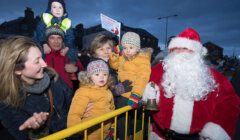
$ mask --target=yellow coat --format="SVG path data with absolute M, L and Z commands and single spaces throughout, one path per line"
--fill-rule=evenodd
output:
M 147 49 L 149 50 L 142 50 L 132 58 L 128 59 L 127 58 L 123 56 L 119 56 L 118 54 L 112 53 L 109 60 L 110 67 L 116 70 L 118 70 L 118 79 L 122 82 L 126 80 L 128 80 L 132 81 L 132 85 L 133 87 L 132 91 L 140 96 L 143 94 L 145 87 L 149 80 L 151 71 L 151 66 L 150 62 L 151 56 L 151 50 Z M 130 96 L 130 92 L 122 94 L 122 96 L 123 96 L 127 98 Z
M 72 101 L 68 115 L 67 122 L 67 126 L 70 127 L 72 126 L 91 119 L 97 117 L 106 113 L 110 112 L 115 109 L 113 97 L 111 91 L 106 87 L 86 86 L 82 86 L 76 91 Z M 92 129 L 88 130 L 88 134 L 91 134 L 88 136 L 88 140 L 94 140 L 101 139 L 100 126 L 98 125 L 100 127 L 95 127 Z M 86 112 L 92 116 L 88 118 L 82 118 L 82 116 L 83 116 L 88 103 L 91 103 L 89 102 L 93 103 L 93 108 L 88 112 Z M 105 123 L 104 132 L 104 136 L 105 138 L 108 133 L 108 129 L 111 127 L 111 123 Z

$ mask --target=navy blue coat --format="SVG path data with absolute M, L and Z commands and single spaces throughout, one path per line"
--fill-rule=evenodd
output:
M 69 49 L 68 53 L 67 51 L 67 56 L 71 63 L 75 63 L 76 62 L 78 57 L 77 54 L 78 51 L 75 45 L 75 38 L 74 31 L 72 27 L 70 27 L 66 32 L 64 38 L 64 42 L 65 44 Z M 35 41 L 37 41 L 40 45 L 44 45 L 42 44 L 47 43 L 47 39 L 45 34 L 46 30 L 46 26 L 47 27 L 42 18 L 40 18 L 42 19 L 38 22 L 34 36 Z M 53 16 L 51 23 L 51 25 L 58 24 L 60 24 L 63 19 L 67 17 L 58 18 Z
M 29 92 L 25 93 L 27 95 L 24 103 L 22 107 L 16 108 L 9 106 L 5 105 L 5 104 L 0 102 L 0 119 L 2 123 L 2 124 L 8 131 L 8 132 L 18 140 L 23 140 L 28 139 L 28 130 L 20 131 L 18 129 L 20 125 L 21 125 L 30 117 L 36 112 L 50 112 L 50 104 L 48 94 L 48 87 L 45 91 L 40 94 L 29 93 Z M 47 124 L 49 129 L 51 132 L 55 132 L 60 130 L 66 128 L 67 116 L 68 111 L 73 93 L 72 91 L 60 77 L 57 81 L 54 81 L 51 77 L 50 87 L 52 91 L 53 99 L 54 110 L 52 115 L 50 118 L 50 122 L 51 123 Z M 20 93 L 24 94 L 24 92 Z

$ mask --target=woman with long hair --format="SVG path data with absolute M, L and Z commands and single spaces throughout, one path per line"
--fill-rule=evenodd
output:
M 66 128 L 66 121 L 68 109 L 70 104 L 72 91 L 66 85 L 52 69 L 48 69 L 46 64 L 42 58 L 42 54 L 37 44 L 32 39 L 21 36 L 14 36 L 2 41 L 0 45 L 0 92 L 0 119 L 2 124 L 15 139 L 20 139 L 39 138 L 52 132 L 55 132 L 60 130 Z

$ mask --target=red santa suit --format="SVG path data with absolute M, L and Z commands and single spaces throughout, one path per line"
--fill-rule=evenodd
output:
M 153 112 L 152 115 L 154 122 L 153 124 L 152 122 L 151 139 L 154 140 L 166 139 L 162 131 L 162 130 L 167 129 L 172 130 L 180 134 L 192 134 L 197 133 L 201 136 L 210 138 L 212 140 L 222 140 L 233 139 L 234 133 L 235 133 L 236 123 L 239 116 L 240 100 L 227 78 L 217 71 L 209 68 L 210 72 L 214 79 L 217 85 L 217 89 L 207 94 L 207 98 L 202 100 L 197 101 L 193 100 L 185 100 L 178 95 L 177 94 L 172 97 L 167 97 L 163 94 L 165 93 L 164 89 L 162 85 L 164 70 L 162 64 L 158 64 L 152 68 L 150 80 L 159 86 L 160 92 L 159 101 L 158 105 L 159 111 L 157 112 Z
M 159 86 L 160 90 L 160 97 L 158 107 L 160 111 L 156 112 L 152 114 L 153 118 L 156 123 L 152 125 L 152 135 L 155 135 L 155 138 L 159 138 L 162 137 L 158 129 L 155 125 L 163 129 L 167 128 L 173 130 L 178 133 L 182 134 L 186 134 L 203 132 L 208 134 L 213 137 L 216 135 L 221 135 L 221 137 L 226 139 L 233 138 L 235 131 L 235 125 L 237 121 L 239 112 L 239 98 L 235 92 L 232 86 L 225 76 L 224 76 L 215 70 L 211 69 L 211 72 L 218 85 L 218 89 L 208 94 L 207 99 L 199 101 L 188 101 L 184 100 L 179 97 L 166 98 L 164 95 L 164 90 L 160 83 L 161 83 L 163 72 L 164 72 L 161 64 L 157 64 L 152 70 L 150 81 L 152 81 Z

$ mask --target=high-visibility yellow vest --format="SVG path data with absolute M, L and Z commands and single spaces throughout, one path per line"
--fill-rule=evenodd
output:
M 58 24 L 61 29 L 65 32 L 71 27 L 71 20 L 69 18 L 65 18 L 65 19 L 61 21 L 60 25 Z M 43 21 L 47 27 L 47 28 L 51 26 L 52 26 L 51 19 L 52 21 L 53 16 L 51 14 L 47 13 L 43 13 L 42 17 L 43 19 Z M 53 24 L 55 25 L 58 23 Z

